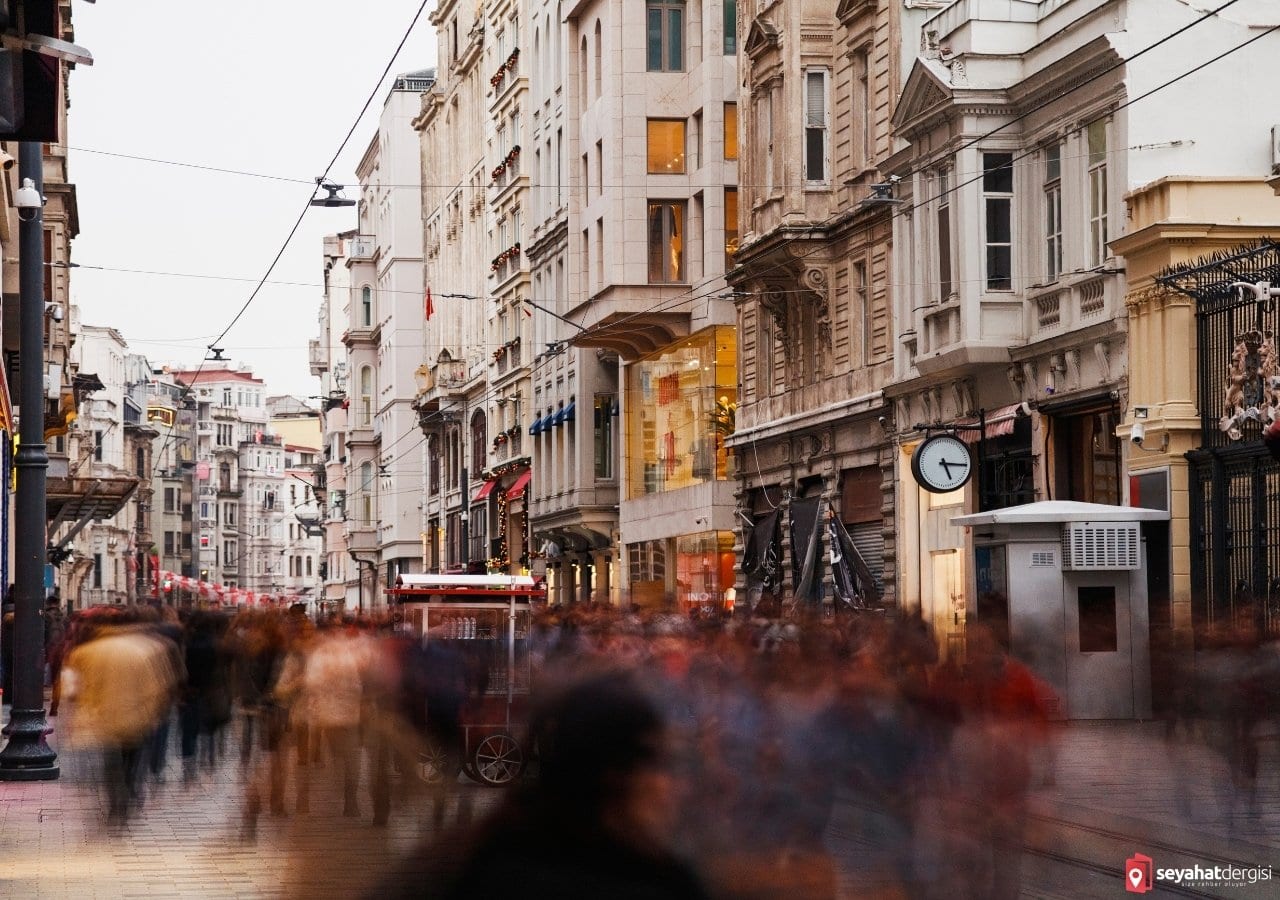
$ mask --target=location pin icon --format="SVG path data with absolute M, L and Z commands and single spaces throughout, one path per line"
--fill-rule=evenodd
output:
M 1133 867 L 1128 872 L 1128 877 L 1134 888 L 1137 888 L 1142 882 L 1144 878 L 1144 872 L 1141 868 Z

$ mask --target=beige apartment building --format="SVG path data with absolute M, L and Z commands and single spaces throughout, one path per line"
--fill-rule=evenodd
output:
M 584 0 L 566 5 L 566 156 L 570 170 L 567 231 L 566 317 L 582 327 L 570 342 L 600 350 L 602 363 L 615 353 L 619 361 L 619 544 L 624 555 L 619 579 L 632 602 L 641 605 L 673 597 L 683 603 L 718 605 L 733 597 L 734 489 L 717 409 L 734 410 L 738 401 L 734 309 L 725 280 L 737 225 L 737 36 L 735 3 L 711 2 Z M 578 429 L 586 424 L 588 397 L 578 395 L 564 408 Z M 601 400 L 590 398 L 594 423 L 605 417 Z
M 438 69 L 434 87 L 422 95 L 420 111 L 411 125 L 419 133 L 424 231 L 424 284 L 432 293 L 433 309 L 423 324 L 423 351 L 414 403 L 425 438 L 424 561 L 427 572 L 483 570 L 489 557 L 486 513 L 488 494 L 478 498 L 488 465 L 490 433 L 488 419 L 489 378 L 496 362 L 487 321 L 496 270 L 491 269 L 500 238 L 492 232 L 487 191 L 493 176 L 488 145 L 490 110 L 484 7 L 444 0 L 431 16 L 438 36 Z
M 618 356 L 612 350 L 571 345 L 569 341 L 583 329 L 566 315 L 576 302 L 569 292 L 569 167 L 566 144 L 568 110 L 566 32 L 560 1 L 542 0 L 529 4 L 532 57 L 528 57 L 530 110 L 528 121 L 531 156 L 530 229 L 526 251 L 531 273 L 530 317 L 533 400 L 526 428 L 535 464 L 528 503 L 533 569 L 546 571 L 550 596 L 558 601 L 593 598 L 617 602 L 621 595 L 618 555 Z

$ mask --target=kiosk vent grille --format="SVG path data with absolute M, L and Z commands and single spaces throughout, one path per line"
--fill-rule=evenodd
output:
M 1136 570 L 1140 565 L 1140 535 L 1138 522 L 1105 523 L 1074 522 L 1063 525 L 1063 569 L 1071 571 Z

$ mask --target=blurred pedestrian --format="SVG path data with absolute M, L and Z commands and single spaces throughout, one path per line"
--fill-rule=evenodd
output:
M 367 896 L 374 900 L 432 897 L 473 900 L 506 899 L 523 884 L 532 895 L 568 900 L 623 898 L 635 900 L 697 900 L 709 896 L 692 868 L 677 857 L 669 846 L 679 805 L 679 790 L 669 765 L 667 725 L 658 705 L 629 673 L 612 672 L 589 675 L 543 699 L 531 722 L 540 753 L 540 777 L 505 797 L 498 809 L 472 832 L 459 834 L 421 852 L 427 857 L 413 859 Z M 425 878 L 418 874 L 425 864 L 432 872 Z
M 67 656 L 64 669 L 66 699 L 74 701 L 72 732 L 74 741 L 83 746 L 95 746 L 103 749 L 108 803 L 108 823 L 125 824 L 141 800 L 138 778 L 142 749 L 172 697 L 177 676 L 170 662 L 170 654 L 158 637 L 136 622 L 136 616 L 127 612 L 110 624 L 90 626 L 94 631 Z

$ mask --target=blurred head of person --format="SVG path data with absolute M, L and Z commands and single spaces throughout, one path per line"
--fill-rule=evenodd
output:
M 554 810 L 555 817 L 589 829 L 597 828 L 644 843 L 662 843 L 675 816 L 678 797 L 675 777 L 670 769 L 667 724 L 657 704 L 631 672 L 607 671 L 581 675 L 542 702 L 531 723 L 540 758 L 539 778 L 533 790 L 541 808 Z

